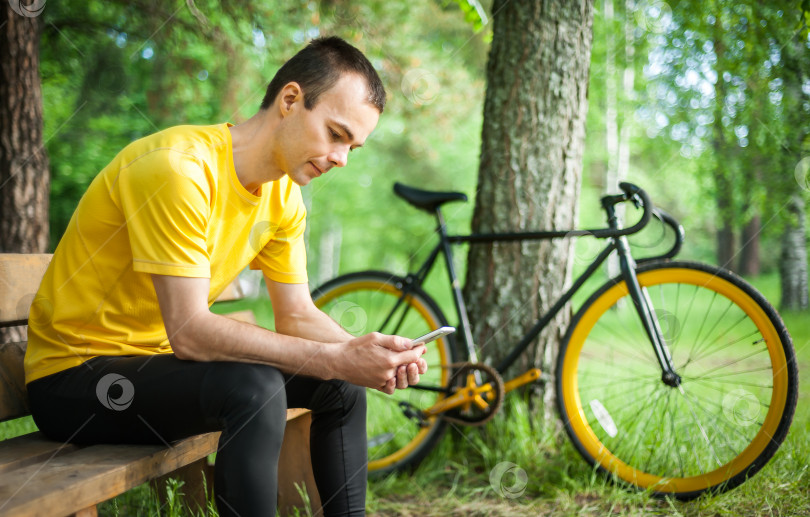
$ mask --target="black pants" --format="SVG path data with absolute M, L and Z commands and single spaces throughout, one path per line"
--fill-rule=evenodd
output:
M 53 440 L 81 443 L 166 443 L 204 432 L 222 430 L 216 461 L 214 493 L 220 516 L 275 516 L 277 493 L 277 466 L 289 406 L 312 409 L 311 446 L 313 472 L 326 515 L 364 515 L 367 469 L 365 389 L 340 381 L 322 381 L 305 377 L 284 375 L 274 367 L 234 362 L 200 362 L 179 360 L 173 355 L 97 357 L 81 365 L 29 383 L 28 390 L 32 414 L 39 429 Z

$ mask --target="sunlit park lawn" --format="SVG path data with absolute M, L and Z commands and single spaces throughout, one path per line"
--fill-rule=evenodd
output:
M 783 314 L 797 352 L 800 377 L 800 399 L 793 425 L 785 443 L 766 467 L 743 485 L 725 494 L 685 503 L 655 499 L 644 493 L 632 492 L 611 484 L 584 463 L 561 431 L 537 431 L 526 405 L 518 396 L 508 397 L 507 410 L 484 427 L 463 429 L 455 426 L 415 472 L 374 479 L 369 483 L 368 510 L 370 515 L 410 516 L 607 515 L 730 515 L 759 515 L 802 516 L 810 514 L 810 470 L 807 459 L 810 455 L 810 415 L 806 394 L 801 389 L 810 379 L 810 320 L 802 313 Z M 184 515 L 178 504 L 172 509 L 159 506 L 149 488 L 143 486 L 99 506 L 100 515 Z M 778 279 L 775 275 L 754 279 L 753 283 L 771 300 L 778 300 Z M 0 424 L 0 433 L 5 437 L 34 429 L 30 420 Z

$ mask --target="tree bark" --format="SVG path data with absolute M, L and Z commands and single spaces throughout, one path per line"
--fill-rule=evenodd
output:
M 0 252 L 34 253 L 48 251 L 48 233 L 49 180 L 47 155 L 43 143 L 42 98 L 39 73 L 39 45 L 40 21 L 38 17 L 28 17 L 15 13 L 8 2 L 0 4 Z M 25 338 L 23 329 L 0 329 L 1 342 Z
M 761 218 L 759 214 L 754 214 L 748 222 L 743 226 L 741 236 L 741 243 L 739 265 L 739 274 L 744 275 L 755 276 L 760 274 L 760 246 Z
M 548 228 L 567 229 L 576 225 L 580 189 L 593 17 L 593 0 L 530 2 L 498 0 L 493 3 L 494 31 L 488 65 L 478 189 L 472 225 L 473 232 L 510 231 Z M 468 301 L 474 339 L 485 361 L 497 365 L 537 318 L 551 306 L 570 279 L 572 242 L 568 239 L 551 241 L 470 245 L 465 295 Z M 532 366 L 540 367 L 548 376 L 552 374 L 559 342 L 570 318 L 570 308 L 566 308 L 551 322 L 538 339 L 507 373 L 507 378 Z M 543 397 L 551 400 L 554 390 L 547 390 Z M 554 404 L 546 404 L 549 414 Z
M 16 252 L 25 253 L 46 252 L 48 244 L 48 210 L 49 188 L 48 159 L 43 143 L 42 98 L 39 73 L 39 41 L 40 23 L 38 17 L 24 17 L 14 12 L 5 1 L 0 8 L 0 104 L 0 252 Z
M 799 33 L 793 35 L 782 51 L 785 97 L 793 102 L 786 113 L 786 127 L 791 128 L 787 135 L 786 147 L 788 151 L 784 156 L 786 167 L 794 171 L 794 181 L 789 183 L 791 192 L 786 209 L 785 227 L 782 239 L 782 252 L 779 269 L 782 292 L 780 307 L 784 310 L 808 310 L 808 286 L 806 236 L 805 220 L 806 216 L 805 197 L 809 188 L 810 177 L 807 168 L 802 165 L 809 151 L 808 142 L 810 134 L 810 92 L 804 87 L 810 75 L 810 54 L 805 43 L 806 39 Z
M 801 194 L 796 193 L 791 198 L 786 209 L 789 215 L 782 238 L 782 247 L 781 258 L 779 267 L 781 284 L 781 296 L 780 309 L 785 310 L 804 310 L 808 308 L 808 284 L 805 215 L 805 204 Z

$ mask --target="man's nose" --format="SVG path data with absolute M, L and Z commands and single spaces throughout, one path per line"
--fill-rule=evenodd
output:
M 342 147 L 332 151 L 328 158 L 333 165 L 337 167 L 345 167 L 347 163 L 348 155 L 348 149 Z

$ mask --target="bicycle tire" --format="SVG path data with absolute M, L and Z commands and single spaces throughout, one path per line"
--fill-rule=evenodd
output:
M 672 388 L 661 382 L 661 371 L 622 279 L 613 279 L 596 291 L 578 311 L 567 332 L 557 361 L 557 405 L 567 432 L 577 450 L 592 465 L 616 480 L 651 492 L 655 496 L 691 500 L 705 492 L 718 493 L 734 488 L 756 473 L 771 459 L 787 434 L 797 404 L 798 380 L 794 351 L 789 334 L 777 312 L 751 285 L 729 271 L 699 263 L 658 261 L 636 267 L 639 283 L 645 288 L 670 351 L 676 372 L 683 378 L 679 388 Z
M 415 338 L 447 324 L 446 318 L 434 300 L 421 289 L 413 286 L 394 316 L 383 326 L 386 319 L 402 296 L 405 279 L 380 271 L 364 271 L 340 276 L 315 289 L 312 294 L 315 304 L 355 336 L 375 331 Z M 410 409 L 425 410 L 446 395 L 440 392 L 423 391 L 416 387 L 398 391 L 390 396 L 373 389 L 367 389 L 368 413 L 367 427 L 369 447 L 369 474 L 378 475 L 416 467 L 442 437 L 448 425 L 443 418 L 433 417 L 425 421 L 422 428 L 417 418 L 406 416 L 401 401 L 410 404 Z M 449 335 L 428 343 L 424 357 L 428 363 L 428 372 L 421 377 L 419 385 L 443 388 L 448 385 L 452 372 L 449 365 L 455 362 L 455 350 Z

